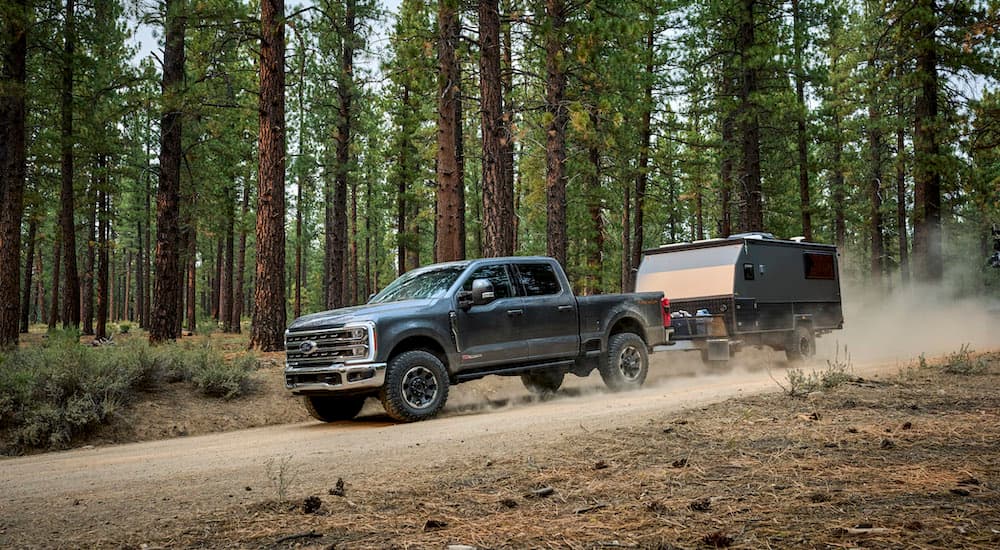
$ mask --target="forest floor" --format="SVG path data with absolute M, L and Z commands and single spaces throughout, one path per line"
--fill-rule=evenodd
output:
M 534 402 L 501 382 L 459 393 L 441 418 L 413 425 L 394 425 L 371 403 L 358 422 L 323 425 L 313 422 L 143 444 L 81 450 L 2 461 L 0 487 L 10 500 L 0 506 L 0 545 L 11 547 L 445 548 L 452 544 L 483 548 L 583 548 L 816 547 L 997 548 L 1000 536 L 1000 353 L 962 353 L 927 360 L 922 357 L 890 364 L 852 366 L 851 375 L 825 390 L 794 398 L 779 389 L 794 371 L 785 362 L 716 377 L 661 378 L 635 394 L 604 394 L 592 379 L 581 380 L 550 402 Z M 132 440 L 201 433 L 305 418 L 300 405 L 277 387 L 228 402 L 187 401 L 182 388 L 167 390 L 137 405 Z M 260 374 L 280 385 L 280 368 L 272 365 Z M 820 375 L 830 369 L 818 363 L 809 368 Z

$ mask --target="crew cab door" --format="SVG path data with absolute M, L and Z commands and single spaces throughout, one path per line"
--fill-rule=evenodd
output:
M 462 290 L 471 292 L 473 280 L 486 279 L 492 283 L 495 299 L 489 303 L 465 308 L 456 306 L 454 328 L 457 338 L 461 364 L 458 370 L 465 370 L 505 363 L 515 363 L 527 359 L 528 344 L 515 328 L 524 322 L 523 299 L 517 295 L 510 271 L 506 264 L 492 264 L 478 267 L 462 281 Z
M 539 261 L 514 263 L 519 284 L 524 295 L 523 302 L 524 317 L 519 334 L 527 341 L 528 353 L 532 360 L 568 358 L 578 356 L 580 345 L 580 331 L 577 304 L 567 281 L 557 274 L 555 262 Z

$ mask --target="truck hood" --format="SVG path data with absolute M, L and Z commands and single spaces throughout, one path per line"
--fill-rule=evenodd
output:
M 420 299 L 369 305 L 361 305 L 342 308 L 306 315 L 295 319 L 289 326 L 289 330 L 294 331 L 316 329 L 334 326 L 341 326 L 347 323 L 365 321 L 377 321 L 381 317 L 400 312 L 410 312 L 428 307 L 436 302 L 436 299 Z

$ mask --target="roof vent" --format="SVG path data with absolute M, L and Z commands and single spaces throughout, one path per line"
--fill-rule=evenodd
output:
M 747 239 L 770 240 L 775 240 L 775 236 L 771 233 L 763 232 L 747 232 L 731 235 L 727 238 L 732 239 Z

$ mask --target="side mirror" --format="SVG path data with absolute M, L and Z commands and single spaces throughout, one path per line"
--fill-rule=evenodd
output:
M 473 305 L 484 305 L 492 302 L 495 298 L 495 293 L 492 283 L 487 279 L 475 279 L 472 284 L 471 296 Z

